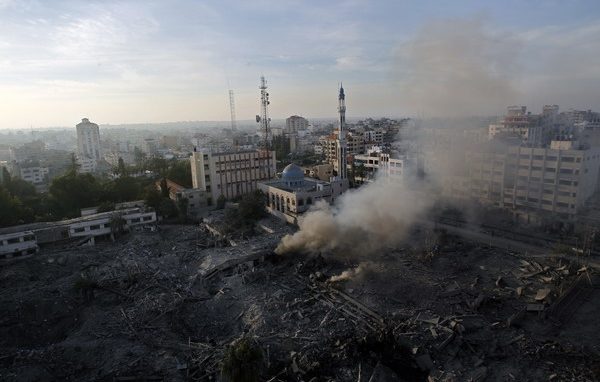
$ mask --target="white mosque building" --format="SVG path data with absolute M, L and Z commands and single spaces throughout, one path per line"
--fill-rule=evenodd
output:
M 267 204 L 267 210 L 275 216 L 292 224 L 297 224 L 299 215 L 305 212 L 313 205 L 319 201 L 324 200 L 329 203 L 333 203 L 347 188 L 343 180 L 335 179 L 329 182 L 311 178 L 307 178 L 302 168 L 293 163 L 284 168 L 280 178 L 273 180 L 258 183 L 258 188 L 264 192 L 268 199 Z

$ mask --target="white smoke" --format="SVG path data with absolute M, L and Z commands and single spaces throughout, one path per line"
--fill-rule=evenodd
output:
M 398 73 L 403 73 L 405 87 L 401 92 L 406 104 L 414 108 L 413 113 L 425 110 L 435 115 L 456 117 L 452 124 L 456 126 L 444 138 L 449 138 L 452 144 L 443 143 L 444 148 L 437 146 L 439 136 L 428 137 L 421 132 L 413 135 L 411 142 L 418 146 L 430 148 L 425 159 L 427 181 L 411 177 L 400 183 L 394 183 L 382 178 L 370 184 L 344 194 L 333 207 L 323 202 L 299 219 L 299 229 L 295 234 L 285 236 L 276 249 L 276 253 L 333 251 L 346 255 L 371 255 L 388 247 L 397 246 L 405 239 L 410 227 L 424 216 L 440 199 L 440 185 L 447 181 L 449 176 L 464 176 L 465 165 L 465 153 L 468 149 L 468 134 L 460 126 L 468 127 L 458 118 L 502 110 L 511 103 L 515 94 L 511 80 L 518 48 L 509 39 L 489 33 L 480 19 L 434 22 L 425 27 L 412 42 L 406 45 L 400 57 L 406 62 L 398 64 Z M 406 73 L 399 68 L 407 63 L 410 70 Z M 439 128 L 444 126 L 438 123 L 430 128 Z M 449 120 L 441 120 L 445 125 Z
M 299 230 L 292 235 L 286 235 L 275 250 L 280 254 L 297 251 L 315 253 L 323 251 L 332 251 L 352 255 L 367 255 L 372 254 L 386 247 L 395 246 L 403 240 L 409 227 L 432 206 L 435 199 L 420 182 L 391 182 L 387 179 L 381 178 L 356 190 L 351 190 L 338 199 L 338 203 L 333 207 L 324 202 L 317 204 L 314 208 L 299 219 Z
M 353 279 L 364 276 L 365 273 L 372 272 L 376 272 L 377 270 L 375 264 L 372 262 L 362 262 L 355 268 L 343 271 L 341 274 L 333 276 L 329 278 L 328 282 L 333 283 L 345 281 Z

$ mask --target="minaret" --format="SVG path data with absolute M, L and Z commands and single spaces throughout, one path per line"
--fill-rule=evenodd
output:
M 345 111 L 346 111 L 344 90 L 342 85 L 340 85 L 338 101 L 339 102 L 338 107 L 339 116 L 340 120 L 339 131 L 337 142 L 337 150 L 338 178 L 341 180 L 346 180 L 347 178 L 346 158 L 347 154 L 346 138 L 345 129 L 344 131 L 345 123 Z

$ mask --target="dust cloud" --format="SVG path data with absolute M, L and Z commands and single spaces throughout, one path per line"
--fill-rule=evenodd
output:
M 434 21 L 424 26 L 417 34 L 415 38 L 399 47 L 393 75 L 400 84 L 399 94 L 402 108 L 416 114 L 424 114 L 429 117 L 436 116 L 449 117 L 496 114 L 514 101 L 518 93 L 515 86 L 520 44 L 512 36 L 493 33 L 487 29 L 485 19 L 480 18 Z
M 369 255 L 387 247 L 394 247 L 403 240 L 411 225 L 424 214 L 435 203 L 435 198 L 429 196 L 427 182 L 415 179 L 410 182 L 393 182 L 385 178 L 378 178 L 374 182 L 357 189 L 349 191 L 339 198 L 336 206 L 330 206 L 325 202 L 321 202 L 299 219 L 299 230 L 292 235 L 286 235 L 276 249 L 276 253 L 299 252 L 317 253 L 323 251 L 332 251 L 347 255 Z

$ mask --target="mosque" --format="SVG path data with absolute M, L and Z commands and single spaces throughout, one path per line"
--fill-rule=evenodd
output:
M 308 210 L 313 205 L 322 200 L 332 204 L 344 192 L 349 188 L 347 175 L 345 130 L 345 95 L 343 86 L 340 86 L 338 99 L 339 127 L 337 145 L 338 174 L 331 178 L 329 182 L 306 177 L 302 168 L 293 163 L 285 167 L 280 178 L 258 183 L 258 187 L 268 196 L 267 210 L 272 214 L 292 224 L 297 224 L 299 215 Z

